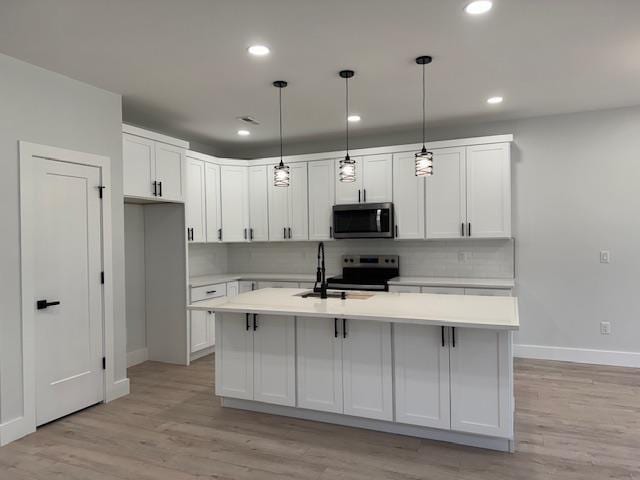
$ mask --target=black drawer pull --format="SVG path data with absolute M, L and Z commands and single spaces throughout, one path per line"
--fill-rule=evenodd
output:
M 334 318 L 334 338 L 338 338 L 338 319 L 336 318 Z
M 50 306 L 60 305 L 60 301 L 55 301 L 49 302 L 45 299 L 43 300 L 38 300 L 36 304 L 38 310 L 45 309 L 49 307 Z
M 245 323 L 246 329 L 246 331 L 249 331 L 250 327 L 249 320 L 249 313 L 246 313 L 245 315 L 245 319 L 246 325 Z
M 441 337 L 442 347 L 445 347 L 445 328 L 443 325 L 441 328 Z
M 456 327 L 452 327 L 452 346 L 454 349 L 456 345 L 455 328 Z
M 216 290 L 212 290 L 210 291 L 206 291 L 206 294 L 211 294 L 216 293 Z

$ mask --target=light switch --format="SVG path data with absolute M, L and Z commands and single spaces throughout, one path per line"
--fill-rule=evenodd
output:
M 602 250 L 601 252 L 600 250 L 600 263 L 610 263 L 610 251 L 606 250 Z

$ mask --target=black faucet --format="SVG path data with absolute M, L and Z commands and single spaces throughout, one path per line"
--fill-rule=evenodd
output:
M 318 246 L 317 257 L 317 267 L 316 280 L 313 291 L 316 293 L 320 292 L 320 299 L 328 299 L 327 291 L 327 287 L 325 263 L 325 254 L 324 243 L 320 242 Z M 320 287 L 317 287 L 318 283 L 320 283 Z

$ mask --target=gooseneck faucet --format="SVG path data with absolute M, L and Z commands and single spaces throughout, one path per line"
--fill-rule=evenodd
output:
M 326 271 L 325 264 L 325 254 L 324 243 L 320 242 L 318 246 L 317 255 L 317 265 L 316 280 L 313 291 L 320 294 L 320 298 L 324 299 L 328 298 L 327 291 Z M 318 287 L 318 283 L 320 283 L 320 287 Z

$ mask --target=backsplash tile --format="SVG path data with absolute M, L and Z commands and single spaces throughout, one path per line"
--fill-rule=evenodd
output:
M 229 252 L 228 244 L 189 244 L 188 248 L 189 276 L 194 276 L 225 273 L 229 272 L 228 264 Z

